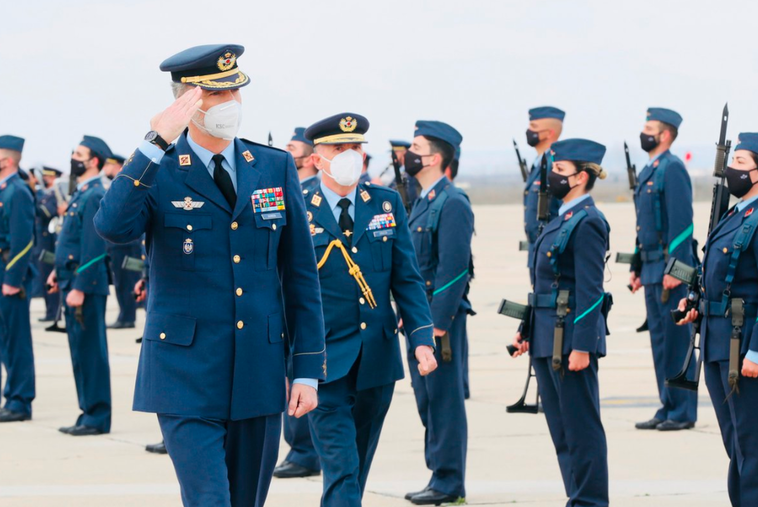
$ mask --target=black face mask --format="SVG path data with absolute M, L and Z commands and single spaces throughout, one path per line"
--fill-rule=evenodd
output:
M 527 129 L 526 133 L 527 143 L 529 146 L 534 147 L 538 145 L 540 141 L 539 136 L 539 132 L 531 130 L 532 129 Z
M 732 167 L 726 167 L 725 174 L 728 186 L 729 192 L 737 198 L 741 198 L 749 192 L 755 184 L 751 181 L 750 172 L 758 170 L 758 168 L 751 169 L 746 171 L 736 169 Z
M 552 171 L 547 174 L 549 188 L 549 192 L 558 199 L 563 199 L 573 187 L 570 185 L 568 180 L 570 176 L 576 176 L 576 172 L 570 175 L 562 175 L 556 172 Z
M 408 150 L 405 155 L 405 169 L 406 173 L 410 176 L 414 176 L 418 174 L 424 167 L 426 167 L 423 163 L 422 157 L 428 155 L 420 155 Z
M 84 162 L 75 160 L 72 157 L 71 162 L 71 175 L 76 177 L 80 176 L 86 172 L 86 167 Z
M 644 151 L 648 153 L 656 148 L 660 143 L 659 139 L 658 141 L 655 136 L 651 136 L 643 132 L 640 135 L 641 147 Z

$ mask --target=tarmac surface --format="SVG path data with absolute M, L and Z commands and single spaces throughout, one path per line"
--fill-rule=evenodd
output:
M 145 312 L 138 314 L 138 329 L 108 332 L 114 409 L 112 433 L 104 436 L 75 438 L 58 433 L 57 427 L 74 424 L 78 412 L 66 334 L 46 333 L 37 319 L 42 315 L 42 299 L 32 303 L 38 393 L 31 422 L 0 425 L 0 507 L 181 506 L 177 481 L 169 457 L 146 454 L 143 446 L 161 439 L 155 415 L 130 411 L 139 349 L 134 341 L 141 333 Z M 511 342 L 517 322 L 495 313 L 502 298 L 525 302 L 529 287 L 525 252 L 518 252 L 518 242 L 523 239 L 521 206 L 475 206 L 477 233 L 474 242 L 476 277 L 470 294 L 477 316 L 469 319 L 471 398 L 467 403 L 469 431 L 467 500 L 470 505 L 552 507 L 566 504 L 554 450 L 543 415 L 505 414 L 505 407 L 519 399 L 526 375 L 527 358 L 510 359 L 504 346 Z M 601 361 L 600 380 L 603 420 L 608 439 L 612 506 L 713 507 L 730 505 L 726 491 L 727 459 L 705 385 L 701 381 L 699 419 L 695 429 L 676 433 L 634 430 L 634 422 L 651 418 L 658 406 L 648 333 L 637 334 L 635 330 L 644 320 L 643 294 L 631 295 L 627 289 L 629 267 L 613 263 L 616 251 L 631 251 L 634 239 L 634 213 L 631 203 L 598 203 L 610 222 L 612 256 L 606 271 L 606 290 L 613 292 L 615 303 L 610 317 L 609 355 Z M 402 498 L 406 492 L 423 488 L 430 477 L 423 460 L 423 431 L 408 378 L 398 382 L 363 500 L 366 507 L 411 505 Z M 320 505 L 321 478 L 273 480 L 267 505 L 273 507 Z M 709 203 L 696 203 L 696 238 L 703 242 L 707 225 Z M 112 322 L 117 314 L 115 298 L 109 298 L 106 322 Z M 288 451 L 282 440 L 280 459 Z

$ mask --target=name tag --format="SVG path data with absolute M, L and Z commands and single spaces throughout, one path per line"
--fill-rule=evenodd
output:
M 395 230 L 393 229 L 384 229 L 382 230 L 377 230 L 373 231 L 373 235 L 374 237 L 393 236 L 395 235 Z
M 260 216 L 265 220 L 281 219 L 283 217 L 282 213 L 264 213 Z

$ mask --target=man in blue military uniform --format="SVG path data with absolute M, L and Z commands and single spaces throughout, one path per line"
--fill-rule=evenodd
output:
M 406 186 L 407 198 L 411 204 L 415 201 L 419 194 L 420 190 L 420 186 L 418 180 L 407 172 L 405 168 L 405 157 L 409 148 L 412 146 L 410 142 L 402 140 L 390 140 L 391 149 L 395 154 L 400 165 L 401 176 L 406 181 Z M 391 184 L 388 186 L 396 191 L 397 185 L 395 178 L 394 170 L 390 164 Z
M 527 240 L 529 244 L 528 257 L 528 267 L 532 270 L 533 246 L 539 234 L 540 224 L 537 218 L 538 196 L 540 189 L 540 168 L 543 154 L 548 153 L 551 145 L 559 139 L 562 131 L 565 112 L 555 107 L 549 106 L 544 106 L 529 109 L 529 126 L 526 132 L 527 144 L 536 149 L 537 153 L 526 181 L 524 195 L 524 224 Z M 555 217 L 561 204 L 560 200 L 549 194 L 548 222 Z
M 473 311 L 467 297 L 472 270 L 471 241 L 474 229 L 474 216 L 467 197 L 446 178 L 443 172 L 452 162 L 463 137 L 450 125 L 436 121 L 417 121 L 412 145 L 405 157 L 406 172 L 419 180 L 422 190 L 412 209 L 409 225 L 427 295 L 430 302 L 437 346 L 436 356 L 440 366 L 434 376 L 423 378 L 415 373 L 413 358 L 408 359 L 420 418 L 425 427 L 425 459 L 432 476 L 427 486 L 421 491 L 407 494 L 405 498 L 418 505 L 452 502 L 465 497 L 465 472 L 467 448 L 467 423 L 465 406 L 464 373 L 467 316 Z
M 358 186 L 364 155 L 362 148 L 369 123 L 365 117 L 352 113 L 343 113 L 322 120 L 309 127 L 305 134 L 315 145 L 314 162 L 322 174 L 321 185 L 307 201 L 308 218 L 318 264 L 324 310 L 328 363 L 327 382 L 319 387 L 319 406 L 310 414 L 311 434 L 323 468 L 323 506 L 360 506 L 370 468 L 394 390 L 395 382 L 403 377 L 402 355 L 398 338 L 398 322 L 390 300 L 391 294 L 403 314 L 413 354 L 417 360 L 418 374 L 425 376 L 437 368 L 433 350 L 432 323 L 407 224 L 407 216 L 398 192 L 368 184 Z
M 690 326 L 676 326 L 669 314 L 687 294 L 687 287 L 663 272 L 669 258 L 673 257 L 692 267 L 696 261 L 693 251 L 693 227 L 692 188 L 690 178 L 682 161 L 669 151 L 677 136 L 683 118 L 672 110 L 660 108 L 648 108 L 646 124 L 641 134 L 641 148 L 649 154 L 650 160 L 640 174 L 635 197 L 637 213 L 637 230 L 636 251 L 640 254 L 642 265 L 641 273 L 632 271 L 630 282 L 634 293 L 644 286 L 646 308 L 659 396 L 662 406 L 650 420 L 636 424 L 637 429 L 671 431 L 693 428 L 697 419 L 697 394 L 691 391 L 665 387 L 665 379 L 674 377 L 682 367 L 689 346 Z M 687 378 L 693 378 L 695 365 L 693 361 Z
M 308 417 L 297 418 L 284 413 L 283 420 L 283 433 L 285 441 L 291 448 L 284 460 L 274 469 L 274 476 L 278 478 L 294 478 L 318 475 L 321 469 L 318 456 L 312 442 L 309 426 Z M 296 127 L 290 140 L 285 149 L 292 155 L 296 165 L 304 199 L 309 200 L 311 194 L 318 189 L 320 183 L 317 170 L 311 156 L 313 152 L 313 142 L 304 135 L 305 127 Z
M 0 412 L 0 422 L 13 422 L 31 419 L 32 413 L 31 405 L 35 395 L 35 377 L 29 307 L 31 294 L 31 285 L 34 272 L 31 261 L 34 241 L 34 197 L 30 188 L 19 176 L 19 167 L 25 139 L 5 134 L 0 139 L 0 268 L 0 283 L 3 289 L 0 301 L 0 357 L 7 373 L 6 385 L 3 394 L 6 402 Z
M 93 221 L 105 191 L 102 186 L 100 172 L 106 160 L 111 154 L 109 147 L 101 138 L 86 135 L 72 153 L 71 164 L 71 176 L 76 178 L 76 189 L 68 204 L 55 252 L 55 268 L 48 278 L 52 293 L 62 290 L 66 320 L 66 324 L 79 406 L 82 412 L 73 426 L 59 428 L 60 432 L 73 436 L 88 436 L 109 433 L 111 424 L 111 403 L 110 374 L 105 323 L 106 302 L 109 291 L 109 282 L 105 241 L 96 233 Z
M 60 170 L 50 167 L 44 166 L 41 171 L 42 177 L 42 182 L 36 196 L 35 239 L 34 258 L 39 274 L 33 283 L 37 286 L 34 292 L 36 297 L 44 297 L 46 308 L 45 315 L 37 320 L 41 322 L 51 322 L 55 320 L 60 295 L 48 293 L 45 287 L 46 282 L 53 268 L 52 264 L 39 260 L 40 254 L 44 251 L 52 254 L 55 250 L 56 232 L 50 230 L 50 223 L 57 215 L 58 202 L 52 187 L 56 179 L 63 175 Z
M 192 47 L 165 60 L 160 68 L 171 73 L 175 102 L 151 121 L 152 129 L 113 182 L 95 219 L 98 232 L 111 242 L 126 243 L 145 234 L 150 273 L 148 309 L 135 390 L 134 410 L 157 413 L 165 444 L 178 477 L 184 506 L 264 505 L 278 453 L 282 413 L 289 397 L 289 414 L 303 416 L 317 405 L 317 382 L 325 378 L 325 353 L 321 302 L 315 258 L 313 254 L 302 195 L 294 162 L 286 152 L 237 138 L 241 109 L 241 88 L 251 82 L 236 64 L 245 47 L 233 43 Z M 293 382 L 288 394 L 285 364 L 291 348 L 284 336 L 293 342 Z

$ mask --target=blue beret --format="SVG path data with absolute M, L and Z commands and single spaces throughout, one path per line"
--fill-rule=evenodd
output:
M 370 125 L 368 119 L 361 115 L 353 113 L 347 112 L 332 116 L 315 123 L 306 129 L 304 136 L 313 142 L 314 145 L 323 144 L 327 145 L 340 144 L 367 143 L 364 136 Z
M 462 135 L 453 127 L 445 123 L 437 121 L 426 121 L 420 120 L 416 122 L 415 129 L 415 136 L 433 137 L 441 140 L 449 144 L 454 148 L 462 142 Z
M 43 166 L 42 171 L 42 175 L 45 176 L 50 176 L 59 177 L 62 175 L 62 171 L 59 170 L 48 166 Z
M 758 155 L 758 133 L 740 133 L 738 139 L 738 144 L 735 149 L 735 151 L 740 150 L 747 150 L 752 152 Z
M 22 138 L 10 135 L 4 135 L 0 137 L 0 149 L 5 149 L 19 152 L 23 151 L 25 140 Z
M 394 149 L 408 149 L 411 147 L 411 143 L 407 141 L 401 140 L 390 140 L 391 147 Z
M 163 61 L 160 66 L 160 71 L 171 72 L 172 82 L 194 85 L 207 90 L 216 90 L 235 89 L 247 85 L 250 81 L 248 76 L 240 71 L 237 65 L 237 60 L 244 52 L 244 46 L 232 44 L 212 44 L 192 47 L 174 55 Z
M 551 146 L 551 154 L 554 161 L 576 161 L 591 162 L 600 165 L 606 151 L 605 146 L 590 140 L 582 139 L 568 139 L 553 143 Z
M 85 135 L 82 140 L 79 144 L 88 148 L 93 152 L 104 158 L 104 159 L 111 158 L 113 154 L 108 146 L 102 139 L 92 136 Z
M 558 119 L 559 121 L 563 121 L 565 117 L 565 112 L 557 108 L 550 106 L 539 107 L 533 108 L 529 110 L 529 121 L 550 118 Z
M 292 135 L 291 141 L 295 141 L 302 142 L 311 146 L 313 146 L 313 142 L 309 139 L 305 137 L 305 133 L 306 129 L 303 127 L 296 127 Z
M 669 124 L 678 129 L 682 122 L 682 116 L 672 110 L 663 108 L 648 108 L 647 113 L 647 121 L 655 120 Z

